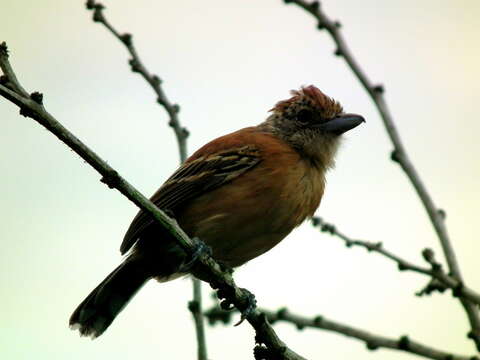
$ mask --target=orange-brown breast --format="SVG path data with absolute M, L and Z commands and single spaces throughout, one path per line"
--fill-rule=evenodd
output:
M 238 131 L 231 139 L 232 144 L 225 144 L 224 140 L 220 142 L 222 147 L 252 144 L 260 150 L 262 161 L 252 169 L 218 188 L 193 199 L 176 216 L 182 228 L 191 236 L 199 237 L 211 247 L 215 258 L 232 266 L 238 266 L 264 253 L 277 244 L 307 217 L 313 215 L 320 202 L 324 189 L 324 171 L 312 166 L 308 160 L 304 159 L 292 148 L 283 141 L 268 133 L 260 133 L 254 128 L 249 128 Z M 202 153 L 218 151 L 214 142 L 201 149 Z

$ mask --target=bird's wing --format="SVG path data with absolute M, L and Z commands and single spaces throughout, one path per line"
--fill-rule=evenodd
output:
M 245 145 L 211 153 L 201 156 L 193 156 L 178 169 L 162 186 L 152 197 L 151 200 L 155 205 L 161 209 L 173 212 L 190 200 L 198 196 L 214 189 L 230 181 L 244 173 L 260 162 L 259 151 L 258 147 L 254 145 Z M 126 233 L 120 248 L 122 254 L 126 253 L 137 240 L 144 230 L 154 223 L 152 217 L 141 210 L 134 219 Z

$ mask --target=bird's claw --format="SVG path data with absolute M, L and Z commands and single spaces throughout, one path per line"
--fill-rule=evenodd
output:
M 194 265 L 200 257 L 201 255 L 206 254 L 209 256 L 213 255 L 212 254 L 212 249 L 197 237 L 193 237 L 192 240 L 194 244 L 195 249 L 190 258 L 190 260 L 180 266 L 180 272 L 184 272 L 186 273 L 191 271 Z
M 222 271 L 222 272 L 227 273 L 231 275 L 234 273 L 234 268 L 227 264 L 227 263 L 217 260 L 217 262 L 219 265 Z
M 246 295 L 244 300 L 246 303 L 245 309 L 241 311 L 241 316 L 240 320 L 233 326 L 238 326 L 243 323 L 243 321 L 255 311 L 256 307 L 256 301 L 255 297 L 251 292 L 246 289 L 242 288 L 242 290 Z

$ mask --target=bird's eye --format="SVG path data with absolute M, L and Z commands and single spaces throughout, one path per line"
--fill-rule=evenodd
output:
M 297 114 L 297 120 L 298 122 L 306 124 L 311 122 L 313 119 L 313 115 L 311 111 L 305 109 L 301 109 Z

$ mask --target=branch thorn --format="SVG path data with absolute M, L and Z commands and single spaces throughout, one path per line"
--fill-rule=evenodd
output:
M 39 92 L 33 92 L 30 96 L 31 99 L 35 102 L 40 105 L 43 105 L 43 94 Z
M 7 45 L 5 41 L 3 41 L 0 45 L 0 56 L 4 56 L 8 58 L 8 49 Z
M 130 33 L 126 33 L 122 35 L 121 34 L 120 38 L 123 43 L 127 46 L 131 46 L 132 40 L 132 35 Z
M 399 349 L 405 350 L 409 350 L 410 340 L 408 337 L 409 336 L 404 335 L 399 339 L 398 344 Z
M 372 88 L 373 92 L 377 93 L 378 94 L 383 94 L 385 91 L 384 86 L 381 84 L 377 84 L 379 85 L 376 85 Z
M 391 153 L 390 158 L 392 161 L 399 163 L 400 161 L 398 154 L 398 151 L 397 150 L 393 150 Z

